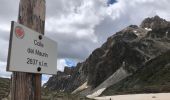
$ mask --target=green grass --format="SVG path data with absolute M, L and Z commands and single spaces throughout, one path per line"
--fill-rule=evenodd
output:
M 8 96 L 10 89 L 10 80 L 5 78 L 0 78 L 0 99 L 1 99 Z

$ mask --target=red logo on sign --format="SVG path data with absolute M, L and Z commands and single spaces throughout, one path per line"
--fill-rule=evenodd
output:
M 23 27 L 17 26 L 15 29 L 15 33 L 17 38 L 22 39 L 24 37 L 24 33 L 25 34 L 23 29 L 21 28 Z

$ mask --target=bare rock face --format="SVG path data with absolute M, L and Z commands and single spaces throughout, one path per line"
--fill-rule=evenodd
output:
M 102 45 L 101 48 L 95 50 L 89 57 L 86 61 L 85 60 L 86 65 L 81 67 L 87 67 L 88 71 L 88 84 L 94 87 L 98 86 L 100 84 L 116 71 L 117 69 L 121 67 L 124 62 L 125 66 L 125 69 L 131 73 L 133 73 L 142 68 L 145 63 L 151 59 L 169 50 L 170 43 L 169 34 L 169 25 L 170 23 L 162 19 L 157 16 L 156 16 L 152 18 L 148 18 L 143 21 L 140 27 L 133 25 L 131 25 L 128 27 L 108 38 L 107 42 Z M 100 50 L 100 51 L 104 51 L 99 55 L 101 56 L 94 56 L 96 51 Z M 145 29 L 145 27 L 152 28 L 152 30 Z
M 140 27 L 145 28 L 150 28 L 154 30 L 156 30 L 165 29 L 170 27 L 169 24 L 170 26 L 170 22 L 167 21 L 163 19 L 158 16 L 156 16 L 151 18 L 147 18 L 141 23 Z
M 75 89 L 81 84 L 84 82 L 84 79 L 81 79 L 80 74 L 78 70 L 79 70 L 79 66 L 81 65 L 80 63 L 76 66 L 78 67 L 65 67 L 64 72 L 59 71 L 56 73 L 58 74 L 51 77 L 50 78 L 47 83 L 45 83 L 43 87 L 45 88 L 49 88 L 47 89 L 52 90 L 62 92 L 71 92 Z
M 167 21 L 157 16 L 150 18 L 146 18 L 139 27 L 135 25 L 131 25 L 109 37 L 105 43 L 99 48 L 95 49 L 89 57 L 83 62 L 78 64 L 75 69 L 74 71 L 69 71 L 67 67 L 64 72 L 59 72 L 63 74 L 62 75 L 58 74 L 57 76 L 52 76 L 47 83 L 47 87 L 49 88 L 53 87 L 53 89 L 57 89 L 61 87 L 61 85 L 68 83 L 71 88 L 65 88 L 65 90 L 70 90 L 70 91 L 81 85 L 86 81 L 87 81 L 89 86 L 93 86 L 91 87 L 94 88 L 98 86 L 109 77 L 116 72 L 119 68 L 123 66 L 123 67 L 127 72 L 132 73 L 132 74 L 141 69 L 143 69 L 144 65 L 149 61 L 166 52 L 170 49 L 170 22 Z M 65 82 L 58 82 L 61 76 L 62 77 L 69 74 L 70 72 L 71 78 L 61 79 Z M 51 84 L 49 83 L 54 82 Z

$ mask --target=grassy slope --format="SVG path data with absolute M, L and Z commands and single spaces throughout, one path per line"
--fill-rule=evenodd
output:
M 160 92 L 170 92 L 170 51 L 167 52 L 149 61 L 144 65 L 142 69 L 137 71 L 136 73 L 129 77 L 108 88 L 102 95 L 109 95 L 120 94 L 137 93 L 150 93 L 155 92 L 153 93 Z
M 78 95 L 72 95 L 68 93 L 62 93 L 53 91 L 49 91 L 46 89 L 42 89 L 42 100 L 90 100 L 84 97 L 82 97 Z M 2 78 L 0 78 L 0 100 L 3 98 L 7 97 L 9 93 L 10 89 L 10 79 Z
M 4 98 L 5 96 L 6 98 L 10 90 L 10 80 L 5 78 L 0 78 L 0 99 Z

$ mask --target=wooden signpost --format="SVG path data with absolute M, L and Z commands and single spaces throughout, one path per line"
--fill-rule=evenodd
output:
M 9 49 L 7 65 L 7 71 L 15 72 L 13 71 L 22 72 L 34 73 L 49 74 L 56 74 L 57 67 L 56 69 L 57 63 L 56 64 L 57 58 L 57 47 L 56 42 L 41 34 L 21 24 L 20 24 L 13 21 L 11 23 L 11 31 L 10 36 Z
M 41 74 L 26 73 L 22 72 L 13 72 L 12 77 L 11 94 L 11 100 L 41 100 Z M 45 21 L 45 16 L 46 4 L 45 0 L 20 0 L 19 9 L 18 19 L 18 23 L 19 23 L 38 32 L 43 34 L 44 33 Z

